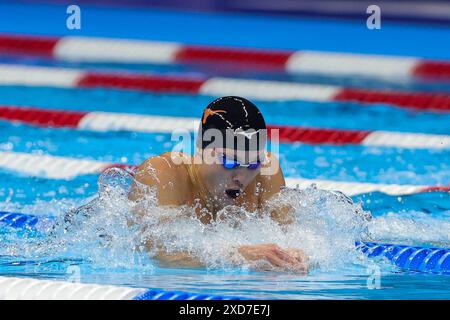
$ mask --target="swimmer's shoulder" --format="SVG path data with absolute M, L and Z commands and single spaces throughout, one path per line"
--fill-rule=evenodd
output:
M 141 182 L 150 185 L 163 185 L 168 183 L 175 184 L 181 180 L 187 175 L 184 163 L 190 160 L 190 157 L 180 152 L 166 152 L 164 153 L 150 158 L 143 162 L 137 169 L 135 175 L 136 179 Z
M 142 186 L 146 186 L 155 190 L 159 205 L 175 205 L 177 206 L 185 204 L 189 196 L 189 178 L 184 164 L 177 164 L 176 157 L 183 157 L 180 155 L 169 153 L 164 153 L 160 155 L 152 157 L 143 162 L 136 170 L 134 176 L 135 180 L 129 196 L 130 199 L 135 200 L 139 199 L 146 195 L 148 189 Z

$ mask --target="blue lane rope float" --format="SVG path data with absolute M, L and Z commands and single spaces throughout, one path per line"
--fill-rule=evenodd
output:
M 3 224 L 13 228 L 21 228 L 19 229 L 31 228 L 35 226 L 39 220 L 37 216 L 20 213 L 6 212 L 4 212 L 0 211 L 0 225 Z
M 358 249 L 369 257 L 382 257 L 386 258 L 395 265 L 400 268 L 405 270 L 430 273 L 436 273 L 450 275 L 450 249 L 417 246 L 413 246 L 392 244 L 384 244 L 372 242 L 355 242 Z
M 168 291 L 152 289 L 149 289 L 133 298 L 133 300 L 245 300 L 245 298 L 232 296 L 209 295 L 205 294 L 197 294 L 185 292 L 173 291 Z
M 430 273 L 436 273 L 450 275 L 450 248 L 440 248 L 404 245 L 398 244 L 390 244 L 371 242 L 356 242 L 355 244 L 358 250 L 367 255 L 369 258 L 380 257 L 386 258 L 398 267 L 405 270 Z M 0 212 L 0 226 L 3 224 L 7 226 L 20 229 L 33 228 L 40 219 L 36 216 L 20 213 Z M 150 291 L 146 293 L 148 297 L 159 294 Z

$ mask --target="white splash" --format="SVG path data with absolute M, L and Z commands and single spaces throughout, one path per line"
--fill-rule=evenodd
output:
M 424 241 L 449 241 L 449 235 L 442 230 L 450 230 L 447 222 L 441 230 L 442 223 L 420 214 L 408 217 L 391 214 L 372 219 L 371 215 L 341 193 L 321 190 L 311 187 L 305 190 L 284 189 L 271 200 L 270 206 L 273 210 L 288 204 L 294 209 L 294 223 L 283 226 L 272 220 L 268 214 L 257 215 L 234 206 L 226 207 L 218 213 L 216 221 L 206 226 L 197 219 L 193 207 L 158 207 L 155 190 L 142 187 L 146 195 L 142 200 L 135 202 L 128 199 L 130 187 L 135 181 L 126 171 L 115 168 L 106 171 L 100 178 L 98 197 L 81 207 L 58 217 L 52 231 L 43 237 L 30 234 L 1 234 L 5 244 L 0 246 L 0 254 L 25 257 L 74 257 L 88 260 L 98 267 L 150 270 L 154 267 L 155 248 L 149 242 L 158 243 L 169 252 L 187 252 L 203 261 L 208 269 L 249 268 L 245 263 L 236 266 L 237 247 L 246 244 L 274 243 L 284 248 L 296 247 L 305 251 L 316 270 L 329 271 L 367 263 L 355 249 L 355 241 L 375 239 L 413 239 L 417 236 Z M 70 206 L 66 203 L 64 209 Z

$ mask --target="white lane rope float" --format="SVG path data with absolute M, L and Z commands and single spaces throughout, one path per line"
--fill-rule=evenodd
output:
M 8 277 L 0 276 L 0 300 L 242 300 L 242 297 L 222 295 L 204 294 L 176 291 L 170 291 L 157 289 L 137 288 L 107 285 L 80 283 L 66 281 L 42 280 L 27 278 Z

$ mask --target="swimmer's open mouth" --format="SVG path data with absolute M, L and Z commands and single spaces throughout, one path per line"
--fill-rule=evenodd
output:
M 241 191 L 238 189 L 228 189 L 226 190 L 225 191 L 226 195 L 231 198 L 234 199 L 238 197 L 240 195 Z

